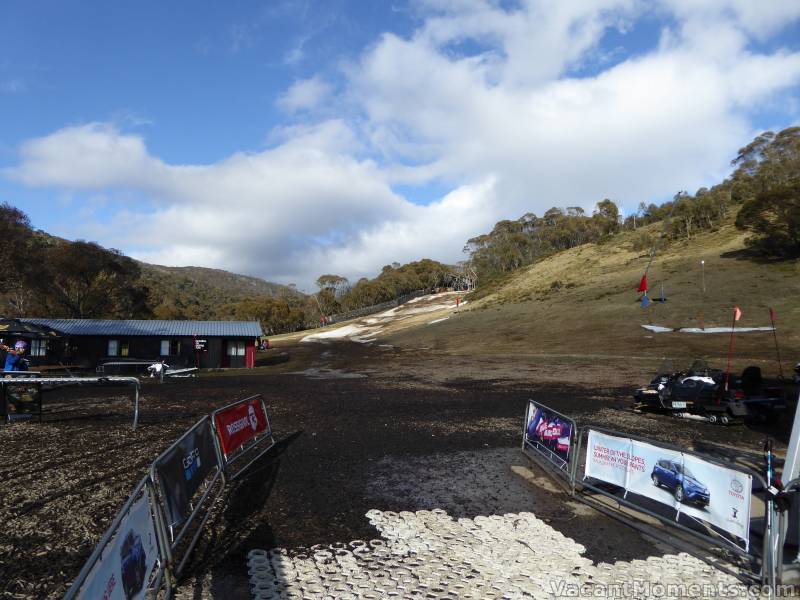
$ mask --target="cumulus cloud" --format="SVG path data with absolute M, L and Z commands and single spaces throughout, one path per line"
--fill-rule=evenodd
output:
M 145 139 L 100 123 L 69 127 L 21 145 L 19 164 L 5 174 L 25 184 L 76 190 L 136 189 L 154 203 L 148 213 L 122 212 L 99 240 L 121 248 L 135 248 L 137 257 L 165 264 L 199 264 L 237 270 L 307 287 L 322 272 L 336 272 L 352 278 L 373 274 L 384 264 L 428 257 L 445 261 L 460 260 L 463 243 L 501 219 L 566 205 L 588 208 L 606 196 L 629 206 L 717 181 L 726 171 L 732 153 L 755 133 L 751 114 L 764 104 L 791 99 L 800 80 L 800 54 L 786 50 L 760 51 L 753 49 L 800 16 L 792 3 L 757 3 L 746 0 L 662 0 L 656 4 L 629 0 L 590 2 L 527 0 L 510 5 L 486 0 L 421 0 L 415 4 L 421 19 L 419 28 L 406 38 L 386 32 L 345 69 L 335 119 L 316 120 L 334 91 L 321 75 L 297 81 L 276 101 L 293 119 L 270 134 L 270 147 L 260 152 L 236 154 L 211 165 L 169 165 L 148 151 Z M 595 57 L 608 54 L 602 43 L 607 31 L 631 32 L 649 9 L 663 17 L 661 36 L 647 49 L 622 55 L 601 69 Z M 402 186 L 434 186 L 451 190 L 425 206 L 396 192 Z
M 303 110 L 307 111 L 318 108 L 323 101 L 328 97 L 331 92 L 331 86 L 319 77 L 317 76 L 311 78 L 297 81 L 278 99 L 277 103 L 279 107 L 291 113 Z

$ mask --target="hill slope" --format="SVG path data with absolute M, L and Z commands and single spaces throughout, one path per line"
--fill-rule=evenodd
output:
M 152 305 L 157 318 L 187 318 L 200 319 L 215 318 L 217 309 L 223 305 L 251 297 L 260 296 L 290 298 L 301 298 L 302 294 L 291 288 L 254 277 L 237 274 L 222 270 L 202 267 L 170 267 L 140 262 L 142 283 L 148 287 Z
M 470 303 L 455 319 L 398 333 L 390 338 L 397 344 L 423 346 L 453 353 L 497 355 L 573 355 L 577 357 L 638 357 L 655 361 L 667 357 L 685 360 L 704 357 L 718 364 L 727 354 L 728 334 L 651 333 L 640 326 L 649 323 L 671 327 L 730 326 L 733 306 L 738 305 L 743 313 L 739 327 L 770 325 L 768 308 L 773 306 L 778 316 L 778 335 L 785 363 L 795 364 L 800 358 L 800 261 L 767 262 L 753 260 L 745 249 L 744 235 L 734 227 L 732 217 L 718 230 L 673 243 L 658 252 L 648 275 L 652 297 L 658 297 L 663 283 L 667 303 L 655 302 L 643 310 L 638 303 L 637 286 L 648 261 L 648 252 L 634 252 L 631 233 L 619 234 L 606 244 L 588 244 L 567 250 L 516 272 L 485 297 Z M 753 359 L 774 360 L 775 348 L 772 333 L 750 333 L 735 336 L 735 356 L 738 360 Z M 700 260 L 705 260 L 705 294 Z M 662 224 L 653 224 L 654 234 Z

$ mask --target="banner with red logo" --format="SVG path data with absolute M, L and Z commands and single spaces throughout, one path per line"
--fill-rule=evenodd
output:
M 574 436 L 576 432 L 574 422 L 553 410 L 531 400 L 528 405 L 525 430 L 523 437 L 523 450 L 530 451 L 535 451 L 556 466 L 559 470 L 567 472 L 571 461 L 570 455 Z
M 214 413 L 214 423 L 223 452 L 228 457 L 254 438 L 269 432 L 269 424 L 266 416 L 266 412 L 261 397 L 253 397 Z

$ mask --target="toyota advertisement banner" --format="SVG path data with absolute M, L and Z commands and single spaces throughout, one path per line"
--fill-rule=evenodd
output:
M 656 501 L 684 514 L 705 522 L 734 535 L 749 544 L 749 525 L 751 502 L 752 476 L 738 471 L 714 464 L 694 456 L 630 439 L 608 435 L 589 430 L 585 476 L 614 484 L 626 490 L 626 495 L 634 493 Z
M 251 440 L 263 434 L 270 434 L 269 425 L 261 397 L 254 397 L 217 412 L 214 417 L 216 431 L 224 454 L 227 459 Z
M 566 470 L 570 460 L 571 445 L 574 429 L 573 423 L 569 420 L 542 406 L 530 400 L 527 411 L 527 419 L 524 437 L 524 445 L 525 449 L 535 450 L 544 456 L 561 470 Z
M 155 528 L 146 492 L 132 505 L 130 510 L 120 523 L 115 536 L 105 548 L 102 557 L 89 573 L 77 597 L 88 600 L 138 600 L 145 597 L 152 572 L 159 560 L 159 556 Z
M 213 437 L 208 419 L 206 417 L 187 432 L 169 451 L 159 458 L 155 465 L 155 470 L 164 499 L 167 523 L 171 528 L 180 524 L 191 514 L 192 508 L 190 502 L 201 485 L 218 467 Z

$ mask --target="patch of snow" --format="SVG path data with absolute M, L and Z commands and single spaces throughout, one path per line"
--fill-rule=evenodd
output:
M 451 317 L 444 317 L 442 318 L 436 319 L 428 323 L 429 325 L 437 323 L 448 320 Z
M 690 327 L 677 329 L 656 325 L 642 325 L 643 328 L 656 333 L 673 332 L 686 333 L 703 334 L 731 333 L 732 327 L 708 327 L 704 328 L 694 327 Z M 757 332 L 766 332 L 775 330 L 770 326 L 765 326 L 761 327 L 736 327 L 734 331 L 738 333 Z
M 312 367 L 302 371 L 288 372 L 285 374 L 290 375 L 302 375 L 310 379 L 356 379 L 367 378 L 367 375 L 360 373 L 355 373 L 324 367 Z
M 656 333 L 671 332 L 676 331 L 672 328 L 655 325 L 642 325 L 642 327 L 648 330 Z
M 306 336 L 299 341 L 304 342 L 313 342 L 326 339 L 335 339 L 363 337 L 373 335 L 373 336 L 382 328 L 368 327 L 356 324 L 351 324 L 335 329 L 313 334 Z
M 705 329 L 697 328 L 681 328 L 678 332 L 685 333 L 698 333 L 702 334 L 723 333 L 730 333 L 733 329 L 736 333 L 755 332 L 762 332 L 773 331 L 773 327 L 769 326 L 764 327 L 737 327 L 734 329 L 730 327 L 706 327 Z
M 455 305 L 441 304 L 435 304 L 416 308 L 411 308 L 402 310 L 401 315 L 407 315 L 422 314 L 430 312 L 434 312 L 440 310 L 444 310 L 452 308 L 455 308 Z M 402 306 L 397 308 L 402 309 Z

